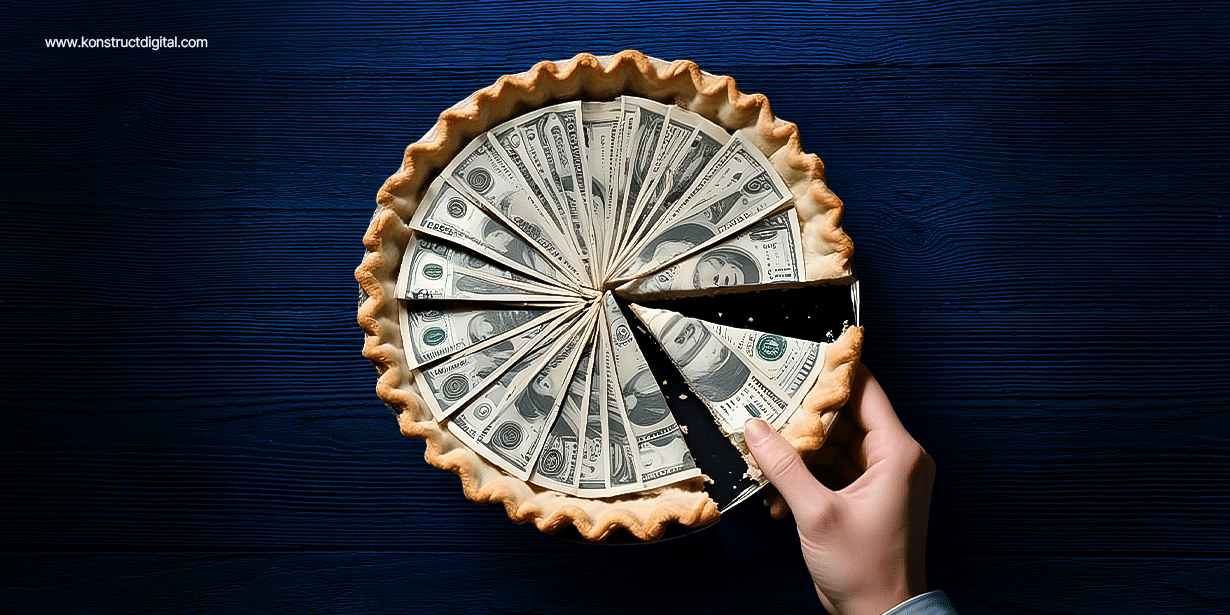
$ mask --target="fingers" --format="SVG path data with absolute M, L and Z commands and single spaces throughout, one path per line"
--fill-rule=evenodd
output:
M 907 467 L 917 464 L 926 453 L 906 430 L 897 416 L 884 391 L 866 367 L 858 365 L 850 403 L 855 419 L 864 432 L 847 443 L 848 457 L 864 470 L 868 470 L 877 463 L 890 462 L 899 467 Z
M 860 364 L 856 373 L 850 404 L 855 419 L 864 431 L 861 442 L 851 441 L 849 448 L 851 456 L 864 470 L 879 462 L 890 459 L 904 459 L 915 449 L 921 449 L 904 427 L 894 411 L 884 391 L 868 370 Z
M 857 368 L 852 386 L 852 392 L 849 405 L 855 412 L 855 419 L 865 432 L 880 430 L 908 435 L 894 411 L 885 392 L 868 369 L 860 364 Z
M 793 446 L 764 421 L 759 419 L 751 419 L 744 425 L 744 436 L 751 452 L 761 470 L 782 496 L 789 508 L 797 513 L 802 510 L 814 508 L 828 501 L 833 495 L 811 473 Z

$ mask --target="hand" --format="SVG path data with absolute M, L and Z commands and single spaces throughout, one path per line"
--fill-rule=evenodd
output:
M 824 608 L 837 615 L 879 615 L 907 599 L 926 592 L 925 547 L 931 491 L 935 472 L 934 462 L 902 426 L 884 392 L 867 369 L 860 365 L 854 379 L 851 399 L 832 431 L 817 457 L 828 462 L 824 469 L 846 486 L 834 491 L 816 479 L 792 445 L 763 421 L 755 418 L 745 424 L 745 439 L 755 459 L 778 492 L 765 499 L 776 519 L 792 511 L 798 528 L 803 555 Z

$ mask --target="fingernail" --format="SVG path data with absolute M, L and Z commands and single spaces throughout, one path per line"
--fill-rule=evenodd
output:
M 768 423 L 761 419 L 757 418 L 753 418 L 746 421 L 744 427 L 744 437 L 749 446 L 757 446 L 767 441 L 773 433 L 773 429 Z

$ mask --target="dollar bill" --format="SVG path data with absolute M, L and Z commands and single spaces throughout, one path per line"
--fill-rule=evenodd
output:
M 397 292 L 399 297 L 407 299 L 474 300 L 489 301 L 545 303 L 573 303 L 581 300 L 577 293 L 535 282 L 509 269 L 501 267 L 468 251 L 450 246 L 442 242 L 425 239 L 416 234 L 407 246 L 398 280 Z
M 590 215 L 594 223 L 595 249 L 597 261 L 604 264 L 609 260 L 608 252 L 613 246 L 614 238 L 607 231 L 613 228 L 613 210 L 609 205 L 614 196 L 617 166 L 615 162 L 616 150 L 615 143 L 619 133 L 622 106 L 620 101 L 605 102 L 582 102 L 582 124 L 585 146 L 587 174 L 590 178 Z
M 700 206 L 730 192 L 734 187 L 752 177 L 767 173 L 777 180 L 780 191 L 788 193 L 788 189 L 773 168 L 772 163 L 749 141 L 742 134 L 736 133 L 715 155 L 706 168 L 699 173 L 696 179 L 680 200 L 679 211 L 686 215 L 692 213 Z
M 578 486 L 584 454 L 583 429 L 586 425 L 589 407 L 594 351 L 594 344 L 590 343 L 583 346 L 581 356 L 574 371 L 566 394 L 555 419 L 547 433 L 533 471 L 529 479 L 532 483 L 554 490 L 575 495 L 580 491 Z
M 766 217 L 792 198 L 788 190 L 775 171 L 769 170 L 742 179 L 728 194 L 710 201 L 693 214 L 673 223 L 647 239 L 637 248 L 619 275 L 615 277 L 616 281 L 627 280 L 650 273 L 734 235 L 744 228 Z
M 471 401 L 444 423 L 448 431 L 477 453 L 485 457 L 476 440 L 477 436 L 497 414 L 497 408 L 508 390 L 509 384 L 502 378 L 484 389 L 477 398 Z
M 501 153 L 500 147 L 483 138 L 477 138 L 467 145 L 444 171 L 456 188 L 469 194 L 492 215 L 520 234 L 522 239 L 533 244 L 544 254 L 550 257 L 550 263 L 566 274 L 570 280 L 578 283 L 586 280 L 579 271 L 576 251 L 568 246 L 565 222 L 546 204 L 540 202 L 524 182 L 513 166 Z
M 668 209 L 683 198 L 687 191 L 707 168 L 725 144 L 731 140 L 731 135 L 722 128 L 697 114 L 680 110 L 675 116 L 684 118 L 697 129 L 691 136 L 687 146 L 671 162 L 655 182 L 650 201 L 666 205 Z
M 575 288 L 577 284 L 572 281 L 541 252 L 524 241 L 520 234 L 504 223 L 490 216 L 471 197 L 454 186 L 442 176 L 433 181 L 409 223 L 410 227 L 424 234 L 445 239 L 484 255 L 500 264 L 553 285 Z
M 797 406 L 813 385 L 823 368 L 826 344 L 797 338 L 704 322 L 704 326 L 742 356 L 745 363 L 774 386 L 776 391 L 792 406 Z
M 508 121 L 488 131 L 486 135 L 487 142 L 500 151 L 503 157 L 517 172 L 523 185 L 535 195 L 537 202 L 544 210 L 544 215 L 551 220 L 562 238 L 567 231 L 565 222 L 567 218 L 562 207 L 563 199 L 545 178 L 545 162 L 543 154 L 538 150 L 531 147 L 519 125 L 529 120 L 526 115 Z
M 594 265 L 592 261 L 590 221 L 585 211 L 588 200 L 588 186 L 584 183 L 583 153 L 580 141 L 580 103 L 575 101 L 540 109 L 500 125 L 489 132 L 489 141 L 499 148 L 526 185 L 537 186 L 532 191 L 541 195 L 544 212 L 555 224 L 561 244 L 570 247 L 569 255 L 584 271 L 582 281 L 592 283 Z
M 613 294 L 606 292 L 603 297 L 610 361 L 619 390 L 618 403 L 636 447 L 640 482 L 647 488 L 660 486 L 700 475 L 679 427 L 645 359 L 636 344 L 630 326 L 616 302 Z
M 563 220 L 558 215 L 558 210 L 552 209 L 555 196 L 548 192 L 540 177 L 532 171 L 529 167 L 522 137 L 515 129 L 518 119 L 514 119 L 487 132 L 480 138 L 486 140 L 487 144 L 500 152 L 501 156 L 516 172 L 522 186 L 534 196 L 536 206 L 549 213 L 549 218 L 560 233 L 564 233 Z
M 620 287 L 620 295 L 629 298 L 645 298 L 664 293 L 686 294 L 726 287 L 794 283 L 805 279 L 801 234 L 795 210 L 791 208 L 754 224 L 732 237 L 650 275 L 643 275 Z
M 502 412 L 510 395 L 517 393 L 524 386 L 526 381 L 544 361 L 550 358 L 549 353 L 555 344 L 565 332 L 563 329 L 555 329 L 540 343 L 536 345 L 526 354 L 512 363 L 510 367 L 493 382 L 489 384 L 450 418 L 446 424 L 448 430 L 461 440 L 471 449 L 493 463 L 494 454 L 479 442 L 479 436 Z
M 638 459 L 624 410 L 619 385 L 615 371 L 614 352 L 605 352 L 602 357 L 603 376 L 605 392 L 604 403 L 605 425 L 606 429 L 608 484 L 606 495 L 617 495 L 640 490 L 644 487 L 640 479 L 641 472 Z M 602 320 L 607 338 L 612 334 L 605 319 Z
M 507 339 L 461 353 L 429 367 L 413 370 L 412 374 L 425 402 L 431 410 L 436 420 L 440 421 L 450 416 L 497 378 L 512 364 L 534 348 L 541 339 L 555 330 L 569 316 L 565 315 L 535 325 Z
M 611 157 L 614 165 L 611 171 L 611 197 L 608 203 L 607 230 L 611 239 L 611 246 L 617 246 L 619 242 L 622 218 L 622 204 L 626 199 L 626 181 L 629 166 L 628 147 L 632 142 L 631 133 L 636 128 L 637 110 L 635 106 L 628 104 L 629 97 L 623 95 L 619 100 L 620 110 L 616 133 L 612 144 L 614 151 Z
M 685 121 L 693 129 L 687 136 L 683 147 L 668 146 L 670 153 L 660 171 L 655 174 L 651 188 L 647 196 L 643 197 L 636 221 L 624 244 L 628 246 L 634 245 L 655 229 L 663 219 L 668 219 L 678 212 L 680 201 L 688 189 L 730 137 L 722 128 L 694 113 L 673 109 L 669 123 L 681 123 Z
M 422 309 L 420 301 L 407 304 L 401 322 L 403 345 L 411 351 L 407 357 L 411 369 L 448 357 L 468 348 L 493 343 L 517 333 L 538 323 L 566 313 L 568 308 L 562 307 L 554 311 L 544 307 L 533 307 L 498 310 L 468 307 L 449 307 Z
M 617 212 L 617 233 L 621 243 L 631 230 L 635 208 L 642 190 L 648 181 L 651 168 L 669 106 L 654 101 L 632 97 L 624 97 L 625 128 L 623 150 L 625 175 L 621 179 L 624 183 Z
M 684 149 L 696 131 L 696 127 L 688 122 L 684 111 L 675 106 L 667 106 L 659 132 L 657 144 L 653 149 L 652 156 L 640 182 L 639 191 L 636 195 L 636 200 L 629 211 L 629 220 L 623 242 L 627 243 L 635 235 L 647 218 L 646 203 L 652 195 L 654 187 L 658 179 L 670 166 Z
M 575 327 L 561 337 L 546 354 L 546 360 L 529 370 L 510 392 L 502 404 L 499 415 L 480 432 L 477 439 L 480 446 L 491 453 L 487 458 L 501 468 L 520 479 L 527 480 L 531 474 L 547 429 L 555 419 L 579 360 L 581 346 L 588 341 L 594 320 L 590 318 L 577 323 L 584 328 L 580 332 Z
M 591 361 L 586 399 L 586 407 L 580 464 L 578 472 L 577 494 L 586 497 L 601 497 L 607 493 L 609 474 L 607 467 L 607 437 L 605 403 L 606 384 L 603 380 L 604 372 L 602 355 L 608 350 L 604 347 L 606 343 L 602 335 L 596 335 Z
M 581 102 L 573 101 L 541 109 L 531 114 L 531 120 L 519 126 L 530 148 L 540 152 L 545 163 L 544 174 L 547 182 L 561 198 L 570 238 L 593 283 L 596 269 L 591 212 L 589 208 L 591 187 L 584 161 L 585 154 L 581 129 Z
M 690 386 L 710 411 L 722 431 L 727 435 L 741 434 L 746 420 L 755 417 L 764 419 L 775 427 L 781 427 L 793 412 L 794 408 L 772 382 L 750 366 L 741 354 L 732 349 L 701 322 L 667 310 L 656 310 L 633 305 L 634 312 L 649 328 Z

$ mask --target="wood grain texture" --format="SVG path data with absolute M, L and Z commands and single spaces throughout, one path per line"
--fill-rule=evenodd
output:
M 721 614 L 815 612 L 814 594 L 793 558 L 760 560 L 753 566 L 724 554 L 693 550 L 686 559 L 663 544 L 665 554 L 647 559 L 635 549 L 609 549 L 587 558 L 590 568 L 580 567 L 573 555 L 526 558 L 515 554 L 488 554 L 480 561 L 466 554 L 407 552 L 292 553 L 76 554 L 10 554 L 0 559 L 10 583 L 0 590 L 0 602 L 23 612 L 52 612 L 57 604 L 75 604 L 92 613 L 158 612 L 356 612 L 376 614 L 413 612 L 508 613 L 542 612 L 547 604 L 563 612 L 626 613 L 629 603 L 653 605 L 654 613 L 697 612 Z M 974 591 L 948 590 L 959 613 L 996 612 L 1151 615 L 1158 612 L 1213 613 L 1226 604 L 1230 568 L 1204 560 L 1170 559 L 1000 557 L 990 561 L 973 559 L 960 567 L 961 580 Z M 678 577 L 680 564 L 700 578 L 732 587 L 725 591 L 662 591 L 647 586 L 646 580 Z M 1048 581 L 1047 570 L 1063 574 L 1080 594 L 1057 594 Z M 1102 594 L 1108 573 L 1122 581 L 1125 591 L 1112 595 Z M 622 587 L 623 600 L 596 599 L 614 585 Z M 162 591 L 131 593 L 125 589 L 140 585 Z M 1010 575 L 1014 582 L 1005 587 L 1002 577 Z
M 375 374 L 360 354 L 354 275 L 376 191 L 442 109 L 495 79 L 543 60 L 631 48 L 735 76 L 742 90 L 768 95 L 776 115 L 799 124 L 805 149 L 822 157 L 855 244 L 867 333 L 865 361 L 879 376 L 907 427 L 939 462 L 930 536 L 930 575 L 963 613 L 1230 613 L 1230 550 L 1230 204 L 1225 189 L 1230 161 L 1230 11 L 1217 4 L 1172 2 L 974 3 L 934 3 L 574 3 L 93 3 L 7 4 L 0 41 L 0 473 L 0 612 L 222 611 L 382 612 L 406 608 L 408 587 L 419 588 L 415 609 L 473 612 L 625 612 L 634 601 L 682 612 L 797 612 L 816 607 L 791 527 L 746 504 L 712 529 L 651 547 L 603 549 L 569 543 L 509 523 L 503 511 L 465 501 L 454 476 L 424 464 L 422 443 L 403 438 L 374 393 Z M 44 37 L 147 36 L 208 37 L 208 50 L 74 50 L 45 48 Z M 681 574 L 701 588 L 747 585 L 755 590 L 679 594 L 643 580 Z M 618 599 L 593 600 L 613 584 L 632 587 Z
M 480 0 L 462 5 L 436 1 L 405 3 L 387 1 L 340 5 L 324 2 L 302 4 L 225 2 L 180 5 L 103 2 L 86 4 L 63 0 L 44 3 L 21 23 L 7 27 L 17 40 L 37 41 L 43 37 L 170 36 L 210 38 L 210 55 L 188 56 L 189 49 L 139 59 L 149 64 L 346 68 L 411 64 L 422 71 L 469 66 L 481 71 L 498 64 L 514 71 L 543 59 L 564 59 L 580 51 L 616 52 L 631 47 L 664 58 L 687 58 L 726 70 L 732 64 L 915 65 L 964 64 L 1033 66 L 1056 63 L 1105 64 L 1205 63 L 1230 49 L 1226 8 L 1215 3 L 1150 1 L 1129 5 L 1101 0 L 1056 4 L 1030 1 L 984 3 L 967 0 L 940 2 L 910 1 L 886 5 L 858 1 L 834 2 L 720 0 L 703 4 L 656 0 L 625 6 L 602 2 L 527 1 L 513 5 L 497 0 Z M 55 66 L 65 57 L 24 45 L 13 53 L 27 66 Z M 71 61 L 82 67 L 105 66 L 109 58 L 74 56 Z

